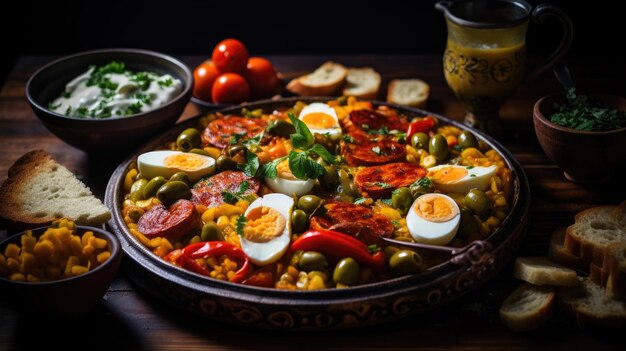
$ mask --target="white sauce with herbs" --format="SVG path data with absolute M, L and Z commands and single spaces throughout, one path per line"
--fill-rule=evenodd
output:
M 98 67 L 93 66 L 86 72 L 66 84 L 65 92 L 49 104 L 48 108 L 53 111 L 70 117 L 101 118 L 127 116 L 156 109 L 174 99 L 182 90 L 182 82 L 168 74 L 160 76 L 151 72 L 133 72 L 126 69 L 124 64 L 120 62 L 112 62 L 106 66 Z

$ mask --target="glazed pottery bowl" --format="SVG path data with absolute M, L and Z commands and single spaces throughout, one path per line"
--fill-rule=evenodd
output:
M 190 98 L 193 86 L 193 77 L 191 71 L 179 60 L 161 53 L 136 49 L 106 49 L 84 52 L 62 58 L 48 64 L 37 71 L 27 83 L 26 94 L 31 107 L 42 122 L 52 133 L 70 145 L 90 153 L 107 153 L 113 150 L 121 150 L 138 145 L 149 138 L 173 125 L 180 116 Z M 92 118 L 69 117 L 47 109 L 48 104 L 60 95 L 67 83 L 84 72 L 92 65 L 105 65 L 114 60 L 123 62 L 129 70 L 154 72 L 158 74 L 169 74 L 182 81 L 183 90 L 171 101 L 155 109 L 126 117 Z
M 106 239 L 111 256 L 101 264 L 85 273 L 77 276 L 57 280 L 37 282 L 30 282 L 14 281 L 0 274 L 0 293 L 18 313 L 25 315 L 48 318 L 75 318 L 88 312 L 98 304 L 118 272 L 122 256 L 122 250 L 116 236 L 100 228 L 84 226 L 78 226 L 77 230 L 80 235 L 87 231 L 92 231 L 95 237 Z M 4 253 L 8 245 L 12 243 L 21 247 L 21 239 L 23 232 L 8 238 L 0 244 L 0 252 Z M 31 231 L 37 239 L 50 227 L 40 227 Z
M 606 181 L 617 176 L 626 167 L 626 128 L 600 132 L 581 131 L 572 129 L 555 124 L 549 120 L 549 116 L 556 112 L 555 106 L 561 104 L 565 101 L 565 93 L 543 97 L 534 104 L 533 117 L 534 127 L 539 142 L 548 157 L 562 169 L 566 178 L 573 181 L 583 183 L 598 183 Z M 592 96 L 599 101 L 626 112 L 626 99 L 617 96 L 607 95 Z

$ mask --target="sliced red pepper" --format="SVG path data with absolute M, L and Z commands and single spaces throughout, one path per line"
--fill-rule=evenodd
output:
M 163 257 L 163 259 L 171 263 L 180 265 L 180 261 L 179 261 L 182 254 L 182 250 L 180 249 L 175 249 L 167 254 L 167 255 Z
M 409 125 L 406 136 L 407 143 L 410 143 L 412 135 L 419 133 L 426 133 L 435 126 L 435 121 L 432 117 L 428 116 L 427 117 L 412 123 Z
M 205 258 L 214 257 L 218 258 L 225 255 L 234 260 L 237 261 L 239 268 L 233 277 L 229 279 L 231 282 L 240 283 L 247 277 L 250 269 L 250 260 L 240 248 L 226 242 L 218 241 L 212 241 L 208 242 L 200 242 L 186 246 L 183 250 L 180 258 L 181 266 L 196 273 L 201 274 L 206 276 L 210 276 L 210 272 L 195 261 L 198 258 Z
M 247 279 L 243 283 L 243 284 L 262 287 L 266 287 L 270 288 L 275 286 L 275 279 L 274 274 L 271 269 L 266 267 L 260 269 L 255 272 Z M 274 268 L 276 267 L 271 267 Z
M 385 270 L 385 256 L 383 251 L 379 251 L 371 255 L 368 246 L 354 237 L 339 232 L 319 229 L 320 230 L 310 230 L 306 232 L 295 241 L 292 244 L 290 249 L 292 253 L 298 250 L 309 251 L 318 251 L 334 259 L 340 259 L 350 257 L 357 261 L 358 263 L 371 268 L 378 272 Z

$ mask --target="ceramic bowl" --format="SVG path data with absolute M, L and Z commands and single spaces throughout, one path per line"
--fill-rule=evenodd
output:
M 118 272 L 122 256 L 122 250 L 116 236 L 100 228 L 84 226 L 78 226 L 78 232 L 81 236 L 85 231 L 92 231 L 96 237 L 104 239 L 108 242 L 111 255 L 106 261 L 95 268 L 81 275 L 58 280 L 41 282 L 19 282 L 10 280 L 6 277 L 0 276 L 0 294 L 9 301 L 9 305 L 22 315 L 51 318 L 72 318 L 80 316 L 88 312 L 98 304 Z M 20 246 L 22 232 L 12 236 L 0 243 L 0 252 L 4 253 L 7 245 L 14 243 Z M 46 226 L 31 230 L 33 235 L 38 238 L 50 227 Z
M 135 49 L 106 49 L 79 53 L 56 60 L 39 69 L 27 82 L 26 94 L 31 107 L 42 122 L 52 133 L 70 145 L 90 153 L 104 153 L 136 146 L 175 123 L 184 109 L 190 98 L 193 86 L 193 77 L 191 71 L 180 61 L 167 55 L 150 51 Z M 127 68 L 134 71 L 147 71 L 163 74 L 167 73 L 180 80 L 183 84 L 182 92 L 170 102 L 158 108 L 126 117 L 113 117 L 98 119 L 70 117 L 48 110 L 48 103 L 60 95 L 67 83 L 87 70 L 90 65 L 104 65 L 114 60 L 124 62 Z
M 579 131 L 551 123 L 548 117 L 555 112 L 555 105 L 563 103 L 565 99 L 565 93 L 542 97 L 534 104 L 533 117 L 534 127 L 538 140 L 546 155 L 562 169 L 566 178 L 573 181 L 583 183 L 600 183 L 616 177 L 626 166 L 626 128 L 600 132 Z M 618 96 L 608 95 L 597 95 L 593 97 L 610 106 L 626 111 L 626 99 Z

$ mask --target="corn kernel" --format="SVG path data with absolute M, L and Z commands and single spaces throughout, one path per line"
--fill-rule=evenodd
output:
M 21 261 L 19 270 L 23 273 L 29 273 L 34 269 L 36 265 L 36 261 L 35 256 L 31 253 L 26 252 L 22 252 L 21 256 L 20 257 Z
M 111 255 L 110 252 L 106 251 L 104 251 L 96 256 L 96 259 L 98 263 L 102 263 L 106 261 L 110 256 Z
M 79 255 L 81 254 L 83 250 L 83 246 L 81 242 L 81 238 L 78 236 L 72 236 L 70 242 L 70 247 L 73 255 Z
M 160 247 L 163 247 L 169 251 L 171 251 L 175 248 L 173 246 L 167 238 L 162 238 Z
M 213 158 L 216 159 L 220 156 L 221 152 L 222 151 L 218 148 L 212 147 L 205 147 L 204 150 L 206 152 Z
M 238 215 L 243 214 L 243 210 L 239 207 L 234 205 L 224 203 L 224 204 L 219 205 L 219 210 L 221 214 L 230 217 L 234 215 Z
M 307 289 L 310 290 L 316 290 L 323 289 L 325 288 L 325 284 L 321 277 L 319 276 L 313 276 L 310 280 Z
M 200 236 L 198 235 L 196 235 L 192 237 L 189 242 L 191 244 L 197 243 L 202 241 Z
M 7 261 L 7 268 L 12 271 L 18 271 L 20 266 L 20 264 L 18 260 L 14 258 L 8 258 Z
M 83 247 L 82 254 L 84 256 L 88 256 L 92 255 L 95 251 L 95 248 L 91 245 L 88 244 Z
M 487 224 L 491 227 L 496 227 L 500 225 L 500 220 L 497 218 L 493 216 L 491 216 L 486 220 Z
M 75 265 L 71 267 L 71 274 L 74 275 L 74 276 L 83 274 L 87 272 L 88 270 L 88 268 L 84 266 L 79 265 Z
M 89 240 L 89 238 L 94 237 L 93 232 L 89 231 L 88 231 L 84 233 L 81 240 L 83 245 L 87 245 Z
M 206 223 L 208 223 L 214 221 L 216 208 L 210 208 L 203 212 L 203 213 L 201 217 L 203 222 Z
M 222 216 L 220 216 L 217 221 L 217 225 L 220 230 L 222 230 L 230 224 L 230 221 L 228 217 L 224 215 Z
M 31 253 L 34 251 L 34 247 L 36 243 L 36 238 L 32 236 L 32 232 L 28 231 L 27 234 L 23 234 L 21 237 L 22 252 L 23 251 Z
M 415 157 L 414 155 L 408 154 L 406 158 L 407 162 L 412 163 L 418 163 L 418 162 Z
M 428 155 L 427 157 L 426 155 L 420 163 L 421 166 L 425 168 L 429 168 L 434 166 L 438 163 L 437 162 L 436 158 L 432 155 Z
M 156 248 L 160 246 L 162 238 L 158 237 L 157 237 L 150 240 L 150 248 Z
M 495 203 L 494 201 L 495 206 L 499 207 L 503 207 L 507 205 L 506 199 L 504 197 L 498 196 L 497 198 L 496 196 Z
M 14 281 L 26 281 L 26 276 L 25 278 L 24 274 L 17 272 L 18 273 L 13 273 L 9 278 Z
M 38 277 L 32 274 L 28 274 L 26 278 L 27 281 L 30 282 L 38 282 L 41 280 Z
M 238 200 L 235 206 L 239 207 L 242 211 L 242 213 L 249 207 L 250 203 L 249 201 L 245 200 Z
M 12 243 L 7 245 L 4 255 L 8 258 L 10 258 L 17 259 L 19 255 L 20 251 L 20 249 L 18 245 Z
M 61 276 L 62 273 L 60 268 L 58 267 L 49 265 L 49 266 L 46 267 L 46 276 L 50 278 L 51 279 L 55 279 Z
M 136 177 L 138 172 L 137 171 L 137 170 L 133 168 L 126 174 L 124 182 L 124 188 L 126 192 L 129 192 L 133 183 L 134 183 Z

